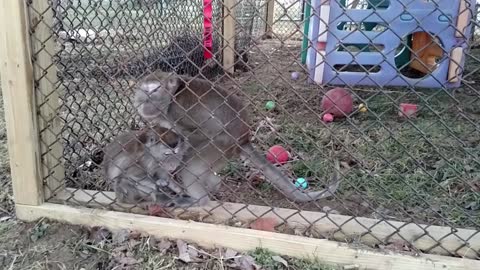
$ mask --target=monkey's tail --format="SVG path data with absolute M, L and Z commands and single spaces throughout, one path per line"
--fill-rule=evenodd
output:
M 339 163 L 337 159 L 335 159 L 335 167 L 331 185 L 320 191 L 308 192 L 304 192 L 297 188 L 293 182 L 287 177 L 276 167 L 266 160 L 266 158 L 258 153 L 250 143 L 241 147 L 246 158 L 248 158 L 258 169 L 262 170 L 267 180 L 271 183 L 288 198 L 296 202 L 307 202 L 326 198 L 332 196 L 338 188 L 341 181 L 338 176 L 339 167 Z

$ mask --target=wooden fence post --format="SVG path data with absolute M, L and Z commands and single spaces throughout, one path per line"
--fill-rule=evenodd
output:
M 264 37 L 265 38 L 269 39 L 272 38 L 273 34 L 274 13 L 275 0 L 269 0 L 267 1 L 266 20 L 266 27 Z
M 53 8 L 47 0 L 38 0 L 32 2 L 31 7 L 33 11 L 30 14 L 31 25 L 35 25 L 32 41 L 32 53 L 35 57 L 34 66 L 34 78 L 36 83 L 35 92 L 39 114 L 38 121 L 40 136 L 40 148 L 42 160 L 42 166 L 43 178 L 45 181 L 44 191 L 46 200 L 54 197 L 59 193 L 64 191 L 65 185 L 65 173 L 63 165 L 60 161 L 63 155 L 63 146 L 61 140 L 61 134 L 62 124 L 58 115 L 58 111 L 60 107 L 60 101 L 59 92 L 54 83 L 58 80 L 56 67 L 53 61 L 53 55 L 55 55 L 55 42 L 53 34 L 54 14 L 62 20 L 62 16 L 55 14 Z
M 40 164 L 39 143 L 37 124 L 36 107 L 34 93 L 33 69 L 31 59 L 30 43 L 27 19 L 27 12 L 26 1 L 0 1 L 0 58 L 1 64 L 0 71 L 7 129 L 8 145 L 14 196 L 16 204 L 31 205 L 41 205 L 44 199 L 42 187 L 42 181 Z
M 223 50 L 223 67 L 226 72 L 230 74 L 234 74 L 235 52 L 235 4 L 236 0 L 223 0 L 223 45 L 222 43 Z

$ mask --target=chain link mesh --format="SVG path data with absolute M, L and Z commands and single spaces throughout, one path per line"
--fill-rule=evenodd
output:
M 309 71 L 301 60 L 307 48 L 302 43 L 306 38 L 305 24 L 316 12 L 305 12 L 313 1 L 275 0 L 271 38 L 265 38 L 268 22 L 268 0 L 236 0 L 233 14 L 226 13 L 221 1 L 213 0 L 213 60 L 204 60 L 202 1 L 104 0 L 50 0 L 47 5 L 28 1 L 38 110 L 41 122 L 40 137 L 46 191 L 67 203 L 129 211 L 140 211 L 139 207 L 116 203 L 112 187 L 103 174 L 104 148 L 117 135 L 128 130 L 137 130 L 145 126 L 132 103 L 132 82 L 158 69 L 207 79 L 214 84 L 236 92 L 250 107 L 252 140 L 257 149 L 266 152 L 270 146 L 281 145 L 290 152 L 290 160 L 279 168 L 292 179 L 306 178 L 312 191 L 327 186 L 336 169 L 334 160 L 339 160 L 342 183 L 333 198 L 295 204 L 268 183 L 260 170 L 240 159 L 231 161 L 219 173 L 223 181 L 219 190 L 210 197 L 218 203 L 194 213 L 184 208 L 176 217 L 226 223 L 235 226 L 249 226 L 248 220 L 270 216 L 279 221 L 277 231 L 322 238 L 352 241 L 385 248 L 401 245 L 402 249 L 414 252 L 436 253 L 477 258 L 480 254 L 480 98 L 477 75 L 480 67 L 478 14 L 474 18 L 460 87 L 451 90 L 441 83 L 439 88 L 417 88 L 419 81 L 428 76 L 410 68 L 409 62 L 423 59 L 414 53 L 396 72 L 393 79 L 411 77 L 404 86 L 390 86 L 377 83 L 372 86 L 361 86 L 345 82 L 345 87 L 353 96 L 354 110 L 345 117 L 328 124 L 322 120 L 321 100 L 330 86 L 314 84 L 308 81 Z M 364 71 L 366 79 L 385 61 L 390 53 L 371 41 L 389 29 L 390 22 L 398 18 L 380 17 L 384 13 L 376 1 L 344 1 L 349 8 L 369 10 L 383 21 L 365 35 L 365 23 L 345 22 L 343 29 L 370 41 L 369 50 L 382 60 L 376 64 L 363 64 L 359 52 L 366 49 L 343 43 L 339 37 L 331 36 L 338 48 L 351 54 L 351 63 L 326 67 L 338 72 L 331 80 L 338 80 L 340 71 Z M 224 50 L 222 20 L 232 14 L 235 21 L 235 74 L 225 73 L 222 67 Z M 417 116 L 413 118 L 399 116 L 400 103 L 418 104 Z M 450 60 L 450 53 L 443 51 L 435 63 L 440 65 Z M 400 37 L 403 43 L 394 52 L 411 47 L 406 37 Z M 423 32 L 423 18 L 415 18 L 419 30 Z M 415 1 L 400 1 L 406 11 Z M 275 101 L 275 109 L 266 110 L 265 103 Z M 451 19 L 448 28 L 456 27 L 456 21 Z M 423 1 L 427 5 L 437 5 L 437 1 Z M 360 107 L 360 103 L 366 107 L 366 113 Z M 64 150 L 55 152 L 56 146 Z

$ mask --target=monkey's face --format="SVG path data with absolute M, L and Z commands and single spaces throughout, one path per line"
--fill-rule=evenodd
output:
M 141 116 L 148 120 L 159 116 L 167 111 L 179 84 L 178 79 L 175 75 L 161 72 L 157 72 L 148 76 L 139 82 L 135 88 L 134 103 Z

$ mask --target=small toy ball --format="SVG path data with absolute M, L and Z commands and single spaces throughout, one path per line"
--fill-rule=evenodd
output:
M 329 123 L 327 122 L 332 122 L 334 120 L 334 116 L 332 114 L 328 113 L 326 114 L 324 114 L 323 117 L 323 121 Z
M 416 115 L 418 108 L 418 107 L 416 104 L 402 103 L 400 105 L 399 117 L 413 117 Z
M 299 78 L 299 73 L 297 72 L 292 72 L 291 75 L 291 79 L 294 80 L 298 80 Z
M 273 101 L 268 101 L 267 103 L 266 101 L 265 108 L 268 110 L 273 110 L 275 107 L 275 102 Z
M 274 164 L 279 164 L 283 165 L 284 164 L 290 159 L 290 155 L 286 149 L 279 145 L 278 145 L 271 146 L 266 155 L 267 160 Z
M 363 113 L 367 112 L 367 107 L 362 103 L 363 104 L 359 104 L 359 110 L 362 114 Z
M 348 91 L 342 88 L 337 87 L 328 91 L 323 97 L 321 101 L 321 108 L 325 113 L 329 113 L 336 117 L 343 117 L 349 114 L 353 111 L 353 101 L 352 97 Z
M 295 186 L 298 188 L 301 187 L 302 189 L 306 189 L 308 186 L 308 181 L 307 183 L 306 179 L 302 178 L 297 178 L 295 182 Z

